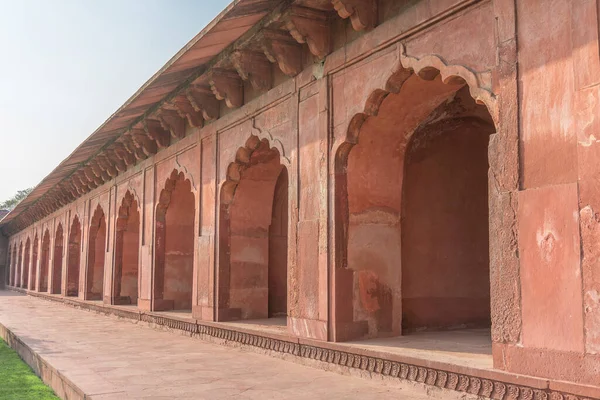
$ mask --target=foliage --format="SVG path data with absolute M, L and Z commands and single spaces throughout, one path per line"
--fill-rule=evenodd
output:
M 16 205 L 28 195 L 33 189 L 34 188 L 27 188 L 29 189 L 20 190 L 11 198 L 3 202 L 0 202 L 0 210 L 10 210 L 14 209 Z
M 9 347 L 5 342 L 0 339 L 0 399 L 9 400 L 9 399 L 20 400 L 58 400 L 51 389 L 45 385 L 19 357 L 17 353 Z

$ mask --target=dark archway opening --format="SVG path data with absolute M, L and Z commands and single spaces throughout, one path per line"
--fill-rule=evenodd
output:
M 77 216 L 75 216 L 71 225 L 69 236 L 67 263 L 67 280 L 66 295 L 77 297 L 79 294 L 80 261 L 81 255 L 81 225 Z
M 487 152 L 489 137 L 494 128 L 478 118 L 453 118 L 444 120 L 424 126 L 413 135 L 406 153 L 402 204 L 402 276 L 403 332 L 428 330 L 453 329 L 468 327 L 490 327 L 489 235 L 488 230 L 488 165 Z
M 17 247 L 16 242 L 13 247 L 12 258 L 12 268 L 11 285 L 16 288 L 18 282 L 17 277 L 18 273 L 17 268 L 18 268 L 17 263 L 18 260 L 17 255 Z
M 182 310 L 191 310 L 192 304 L 194 245 L 195 197 L 191 190 L 191 182 L 185 178 L 184 174 L 174 170 L 165 183 L 165 187 L 161 192 L 156 212 L 155 261 L 153 311 Z
M 113 298 L 112 304 L 122 305 L 137 304 L 138 296 L 139 244 L 140 222 L 140 217 L 138 209 L 138 204 L 131 193 L 128 191 L 123 200 L 118 212 L 116 232 Z
M 63 231 L 62 224 L 59 223 L 55 234 L 54 245 L 53 258 L 52 277 L 51 294 L 60 294 L 61 292 L 62 273 L 63 255 Z
M 104 275 L 106 232 L 107 234 L 106 226 L 105 215 L 101 207 L 98 205 L 95 211 L 90 224 L 87 269 L 87 284 L 85 300 L 103 300 Z
M 5 281 L 7 285 L 12 286 L 12 280 L 13 272 L 12 267 L 13 269 L 12 260 L 13 260 L 12 253 L 12 245 L 9 245 L 8 249 L 7 258 L 7 262 L 6 279 Z
M 29 281 L 31 290 L 35 290 L 37 281 L 37 269 L 39 249 L 39 238 L 36 232 L 35 238 L 33 242 L 32 261 L 31 266 L 30 277 Z
M 288 248 L 288 171 L 280 162 L 280 155 L 278 151 L 270 148 L 268 141 L 251 137 L 244 148 L 239 151 L 235 162 L 230 165 L 228 172 L 228 180 L 223 186 L 221 194 L 220 235 L 220 262 L 218 292 L 219 306 L 217 317 L 219 321 L 256 319 L 283 317 L 283 324 L 288 313 L 288 270 L 287 266 Z
M 16 286 L 19 287 L 23 287 L 22 279 L 23 261 L 23 243 L 21 242 L 19 246 L 18 257 L 17 274 L 16 279 L 17 277 Z
M 50 235 L 48 230 L 46 230 L 42 239 L 41 250 L 40 269 L 40 273 L 39 292 L 48 292 L 49 284 L 49 267 L 50 245 Z
M 32 282 L 32 287 L 28 286 L 31 281 L 30 276 L 30 262 L 31 246 L 31 242 L 30 238 L 27 238 L 25 246 L 24 260 L 23 269 L 23 288 L 28 289 L 35 289 L 35 282 Z

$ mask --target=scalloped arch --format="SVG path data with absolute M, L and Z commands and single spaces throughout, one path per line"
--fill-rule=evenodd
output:
M 119 212 L 122 207 L 129 209 L 134 200 L 136 202 L 138 213 L 141 209 L 141 207 L 139 198 L 137 194 L 134 189 L 133 191 L 128 188 L 124 195 L 121 197 L 121 201 L 119 203 Z M 117 217 L 120 217 L 119 213 L 117 213 Z
M 263 130 L 256 126 L 256 120 L 253 118 L 252 135 L 257 137 L 261 140 L 268 140 L 270 148 L 274 148 L 278 151 L 281 158 L 284 162 L 283 164 L 287 166 L 291 163 L 291 161 L 286 153 L 284 146 L 282 141 L 272 135 L 269 130 Z
M 272 141 L 268 139 L 273 137 L 269 134 L 266 137 L 259 129 L 255 128 L 261 135 L 251 134 L 244 146 L 239 148 L 236 153 L 234 161 L 227 166 L 226 178 L 221 187 L 221 204 L 228 206 L 233 200 L 235 192 L 241 178 L 241 173 L 250 161 L 252 154 L 260 147 L 261 143 L 266 143 L 271 151 L 276 151 L 279 156 L 280 162 L 285 167 L 289 166 L 289 160 L 282 155 L 283 147 L 280 141 L 276 140 Z M 282 162 L 284 160 L 288 162 Z
M 447 65 L 438 55 L 429 55 L 422 58 L 411 57 L 406 54 L 405 46 L 402 46 L 400 58 L 402 66 L 407 69 L 411 70 L 421 76 L 432 70 L 438 70 L 444 83 L 451 83 L 457 79 L 465 82 L 468 86 L 472 97 L 479 104 L 485 105 L 493 116 L 496 108 L 496 96 L 488 89 L 483 86 L 475 73 L 467 67 L 460 65 Z
M 444 84 L 468 85 L 471 97 L 479 104 L 485 105 L 493 120 L 497 122 L 497 111 L 496 96 L 488 89 L 483 86 L 475 73 L 467 67 L 460 65 L 448 65 L 443 59 L 436 55 L 430 55 L 420 58 L 408 56 L 404 45 L 401 45 L 400 56 L 400 68 L 388 78 L 384 89 L 378 88 L 371 93 L 365 103 L 363 111 L 356 114 L 351 118 L 347 130 L 345 142 L 351 145 L 357 144 L 361 128 L 368 118 L 377 116 L 380 108 L 386 98 L 392 93 L 398 94 L 406 81 L 415 74 L 424 80 L 431 81 L 439 75 Z M 347 146 L 341 146 L 342 154 L 344 149 L 349 150 Z
M 178 181 L 185 182 L 185 181 L 189 182 L 190 186 L 190 190 L 193 190 L 192 180 L 182 171 L 180 171 L 176 168 L 174 168 L 170 175 L 166 180 L 163 188 L 160 193 L 158 201 L 156 207 L 156 217 L 158 221 L 166 217 L 166 212 L 170 204 L 171 200 L 171 196 L 174 189 Z
M 99 224 L 101 218 L 105 217 L 105 213 L 103 207 L 99 204 L 98 204 L 95 209 L 91 220 L 90 225 L 91 228 Z

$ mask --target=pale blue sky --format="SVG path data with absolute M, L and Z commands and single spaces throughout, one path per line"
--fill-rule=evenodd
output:
M 102 123 L 179 50 L 229 4 L 229 0 L 0 0 L 0 201 L 10 197 L 18 190 L 36 185 Z

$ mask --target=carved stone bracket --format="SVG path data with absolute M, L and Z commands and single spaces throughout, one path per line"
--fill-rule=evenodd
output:
M 139 161 L 146 159 L 147 155 L 143 151 L 141 146 L 135 144 L 132 137 L 130 133 L 128 133 L 123 135 L 121 139 L 124 146 L 127 151 L 134 155 L 135 159 Z
M 165 148 L 170 145 L 170 141 L 169 132 L 164 129 L 160 121 L 152 119 L 146 119 L 144 122 L 144 129 L 149 138 L 153 139 L 157 144 L 161 148 Z
M 237 73 L 235 72 L 223 69 L 214 69 L 209 72 L 208 77 L 212 92 L 218 100 L 224 100 L 226 104 L 229 108 L 235 108 L 243 106 L 243 85 L 241 80 Z
M 203 125 L 204 119 L 201 112 L 196 110 L 192 105 L 189 100 L 185 95 L 177 95 L 173 100 L 171 104 L 177 111 L 179 115 L 183 118 L 187 119 L 188 123 L 193 127 L 202 127 Z
M 306 43 L 312 54 L 320 58 L 326 57 L 331 52 L 330 27 L 328 21 L 328 17 L 326 12 L 305 7 L 293 6 L 286 16 L 285 27 L 294 39 L 299 43 Z
M 332 0 L 332 3 L 338 14 L 342 19 L 350 18 L 354 30 L 359 31 L 374 28 L 377 22 L 377 0 Z
M 138 146 L 140 146 L 146 156 L 150 156 L 156 153 L 158 150 L 156 142 L 147 135 L 145 130 L 141 129 L 137 129 L 133 128 L 131 132 L 131 136 L 134 143 Z
M 267 90 L 271 88 L 272 84 L 272 74 L 271 65 L 263 53 L 245 50 L 238 50 L 231 55 L 232 62 L 240 77 L 244 80 L 249 81 L 254 88 L 258 90 Z
M 110 178 L 110 177 L 106 171 L 102 168 L 100 166 L 96 160 L 92 160 L 90 164 L 91 167 L 95 174 L 101 177 L 105 182 L 111 179 Z
M 81 171 L 77 171 L 72 177 L 73 178 L 73 182 L 77 189 L 80 194 L 84 194 L 88 192 L 91 188 L 88 185 L 88 184 L 87 180 L 83 178 L 79 172 Z
M 95 174 L 92 168 L 88 164 L 83 170 L 84 173 L 88 180 L 93 181 L 97 186 L 102 185 L 104 182 L 100 176 Z
M 157 115 L 158 119 L 165 130 L 169 131 L 172 137 L 178 139 L 185 137 L 186 126 L 185 125 L 185 120 L 181 117 L 177 111 L 162 108 Z
M 127 151 L 122 143 L 121 143 L 116 142 L 113 146 L 114 146 L 114 151 L 115 155 L 119 158 L 128 166 L 135 164 L 136 159 L 135 159 L 134 155 Z
M 291 37 L 286 32 L 271 30 L 262 31 L 261 46 L 268 60 L 273 63 L 277 63 L 282 72 L 289 76 L 294 76 L 298 74 L 302 71 L 302 47 Z
M 117 176 L 118 172 L 111 163 L 107 160 L 105 156 L 101 155 L 101 156 L 96 157 L 100 166 L 104 169 L 111 178 L 113 178 Z
M 88 179 L 89 178 L 85 175 L 84 170 L 80 169 L 76 173 L 77 178 L 79 179 L 83 186 L 85 186 L 90 190 L 91 190 L 95 189 L 98 185 L 92 180 Z
M 105 152 L 107 158 L 115 167 L 119 172 L 125 172 L 127 168 L 127 166 L 123 160 L 118 157 L 113 149 L 106 149 Z
M 213 120 L 219 118 L 219 104 L 212 93 L 211 88 L 196 84 L 192 84 L 186 91 L 186 96 L 190 103 L 196 111 L 201 112 L 205 120 Z

